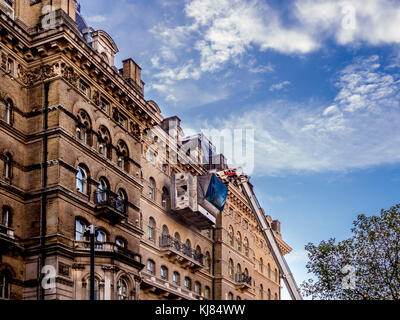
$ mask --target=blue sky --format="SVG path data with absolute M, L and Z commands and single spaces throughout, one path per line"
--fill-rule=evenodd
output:
M 294 249 L 287 259 L 299 284 L 308 277 L 305 268 L 306 258 L 303 246 L 309 242 L 318 242 L 331 237 L 342 239 L 349 236 L 352 221 L 361 213 L 372 215 L 399 202 L 400 178 L 400 153 L 398 149 L 400 141 L 400 2 L 393 0 L 350 0 L 346 1 L 326 0 L 270 0 L 113 0 L 81 0 L 82 12 L 91 26 L 107 31 L 114 39 L 120 50 L 116 60 L 118 67 L 123 59 L 131 57 L 142 66 L 146 98 L 155 100 L 161 108 L 164 116 L 179 115 L 185 130 L 253 128 L 255 135 L 255 169 L 252 175 L 258 197 L 266 211 L 274 218 L 281 220 L 284 238 Z

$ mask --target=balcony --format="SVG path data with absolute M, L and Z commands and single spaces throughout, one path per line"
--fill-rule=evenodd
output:
M 203 254 L 197 252 L 191 248 L 182 243 L 178 240 L 169 235 L 162 235 L 159 240 L 159 246 L 161 251 L 173 262 L 181 264 L 182 267 L 189 269 L 193 272 L 197 271 L 204 267 L 203 262 Z
M 0 248 L 8 248 L 18 246 L 17 240 L 15 239 L 14 234 L 14 229 L 1 225 L 0 226 Z
M 235 281 L 236 283 L 235 285 L 238 290 L 242 290 L 243 291 L 251 288 L 252 281 L 252 277 L 250 277 L 245 273 L 237 273 L 235 277 Z
M 153 275 L 146 273 L 142 273 L 142 278 L 141 287 L 144 293 L 150 293 L 160 298 L 171 300 L 203 300 L 204 298 L 191 291 L 174 284 L 170 283 L 166 280 L 161 279 Z
M 126 218 L 127 216 L 127 201 L 121 198 L 116 194 L 108 190 L 100 192 L 98 191 L 94 192 L 95 208 L 95 213 L 107 219 L 112 223 L 117 223 Z
M 120 261 L 135 267 L 141 270 L 144 266 L 142 263 L 142 258 L 140 254 L 131 251 L 125 248 L 121 247 L 114 243 L 106 242 L 96 242 L 95 247 L 95 257 L 109 257 L 116 260 Z M 75 241 L 75 253 L 77 254 L 90 255 L 90 242 L 84 241 Z

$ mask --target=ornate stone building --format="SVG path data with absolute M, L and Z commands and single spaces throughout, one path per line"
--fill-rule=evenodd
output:
M 123 60 L 121 70 L 114 66 L 114 57 L 119 48 L 105 31 L 91 29 L 83 18 L 75 0 L 0 0 L 0 299 L 87 299 L 89 291 L 89 244 L 84 228 L 92 224 L 97 227 L 95 271 L 95 299 L 280 299 L 280 278 L 276 266 L 243 194 L 234 185 L 229 185 L 229 195 L 225 209 L 212 224 L 201 218 L 190 220 L 171 210 L 172 177 L 179 172 L 189 172 L 194 176 L 206 175 L 208 170 L 225 168 L 224 162 L 211 169 L 205 161 L 195 161 L 203 158 L 202 143 L 193 148 L 186 148 L 193 139 L 185 139 L 177 117 L 164 119 L 157 104 L 145 98 L 140 67 L 131 59 Z M 279 222 L 266 217 L 271 223 L 282 252 L 289 253 L 291 248 L 281 239 Z M 50 280 L 55 276 L 55 286 L 46 287 Z M 47 9 L 51 4 L 54 12 Z

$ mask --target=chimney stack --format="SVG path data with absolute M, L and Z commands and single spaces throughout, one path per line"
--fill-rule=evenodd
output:
M 131 58 L 124 60 L 123 63 L 122 75 L 131 85 L 135 87 L 143 94 L 144 90 L 144 84 L 142 80 L 141 79 L 141 70 L 140 66 L 136 64 L 136 62 L 132 59 Z

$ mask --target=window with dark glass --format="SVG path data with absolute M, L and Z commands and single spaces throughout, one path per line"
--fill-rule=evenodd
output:
M 148 235 L 149 239 L 154 241 L 155 239 L 156 224 L 154 218 L 150 217 L 148 227 Z
M 154 261 L 150 260 L 148 260 L 147 263 L 147 273 L 150 273 L 148 274 L 154 275 L 155 273 L 155 265 Z
M 160 271 L 160 275 L 162 280 L 168 281 L 168 268 L 164 266 L 162 266 Z
M 192 282 L 190 278 L 186 277 L 185 276 L 184 285 L 187 290 L 192 290 Z
M 173 274 L 173 283 L 178 286 L 180 285 L 180 275 L 179 273 L 175 271 Z

